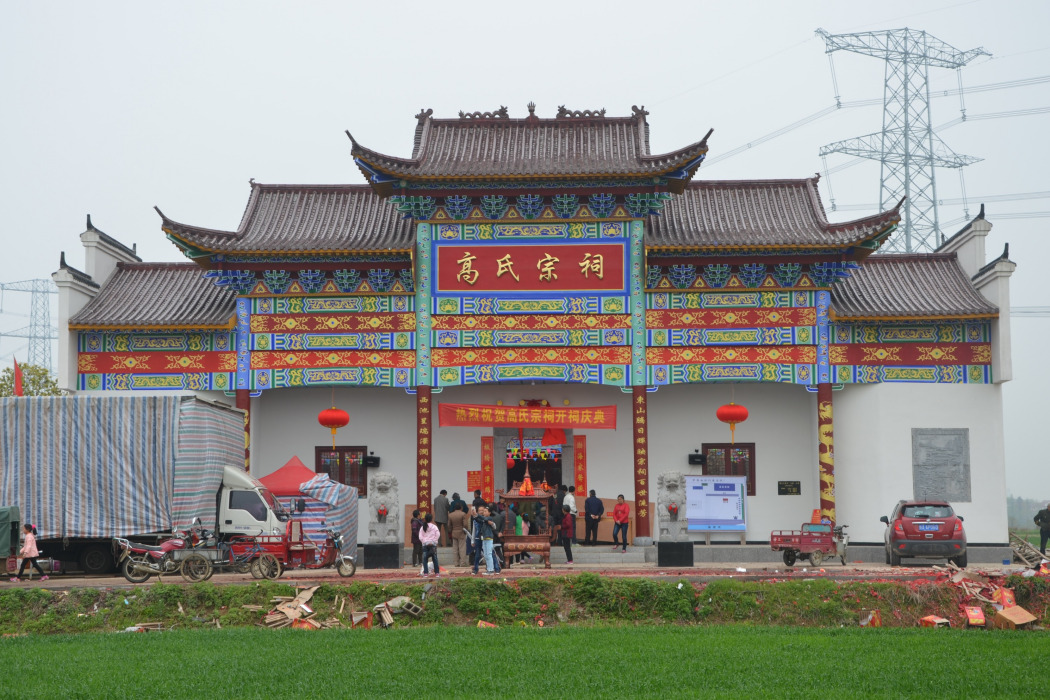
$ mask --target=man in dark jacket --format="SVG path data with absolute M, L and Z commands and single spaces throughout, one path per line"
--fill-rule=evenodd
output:
M 598 528 L 601 518 L 604 513 L 604 505 L 601 499 L 597 498 L 595 490 L 589 490 L 589 496 L 585 501 L 585 545 L 597 545 Z
M 1039 511 L 1034 518 L 1034 522 L 1040 529 L 1040 551 L 1045 557 L 1046 553 L 1046 545 L 1049 538 L 1050 540 L 1050 503 L 1048 503 L 1046 508 Z
M 433 519 L 434 523 L 439 529 L 439 546 L 450 546 L 449 540 L 450 536 L 448 524 L 450 505 L 447 496 L 447 490 L 442 489 L 437 497 L 433 500 Z

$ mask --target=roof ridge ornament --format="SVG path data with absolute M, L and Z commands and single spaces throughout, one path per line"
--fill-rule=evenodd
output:
M 433 112 L 433 108 L 421 108 L 420 112 L 414 116 L 421 123 L 425 121 L 432 116 Z M 460 112 L 461 117 L 462 116 L 463 112 Z
M 604 118 L 606 114 L 606 109 L 594 110 L 569 110 L 563 105 L 558 107 L 556 119 L 575 119 L 582 118 L 586 119 L 599 118 Z
M 467 113 L 461 110 L 459 113 L 459 119 L 464 120 L 489 119 L 509 119 L 508 107 L 501 105 L 499 109 L 491 112 L 482 112 L 478 111 Z
M 644 120 L 644 117 L 650 114 L 646 109 L 645 111 L 644 104 L 640 107 L 632 104 L 632 110 L 633 116 L 637 117 L 641 116 Z

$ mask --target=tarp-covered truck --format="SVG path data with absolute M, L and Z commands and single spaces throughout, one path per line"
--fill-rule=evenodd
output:
M 267 489 L 243 470 L 244 454 L 244 413 L 197 397 L 161 396 L 63 397 L 0 398 L 0 506 L 18 506 L 23 521 L 36 525 L 41 555 L 76 564 L 87 573 L 103 573 L 115 570 L 111 538 L 124 537 L 151 545 L 170 536 L 173 529 L 187 529 L 197 517 L 205 527 L 221 534 L 283 534 L 289 515 Z

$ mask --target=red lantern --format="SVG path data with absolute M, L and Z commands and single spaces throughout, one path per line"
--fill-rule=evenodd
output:
M 717 418 L 722 422 L 729 424 L 731 431 L 731 444 L 735 442 L 735 424 L 746 421 L 749 415 L 748 410 L 743 406 L 730 402 L 729 404 L 719 407 L 716 412 Z
M 321 411 L 318 415 L 318 422 L 323 426 L 331 430 L 333 445 L 333 450 L 335 447 L 335 437 L 338 428 L 345 427 L 349 422 L 349 414 L 345 411 L 334 407 Z
M 516 464 L 516 460 L 512 457 L 508 457 L 506 461 L 507 467 L 508 469 L 512 469 L 514 468 Z

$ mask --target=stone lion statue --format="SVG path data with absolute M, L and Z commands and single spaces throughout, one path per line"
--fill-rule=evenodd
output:
M 681 541 L 686 539 L 686 498 L 685 477 L 681 472 L 671 471 L 659 475 L 657 483 L 658 487 L 657 514 L 659 541 Z
M 392 473 L 380 471 L 374 473 L 369 480 L 368 489 L 369 519 L 369 543 L 397 543 L 401 541 L 399 524 L 400 520 L 400 504 L 397 479 Z

